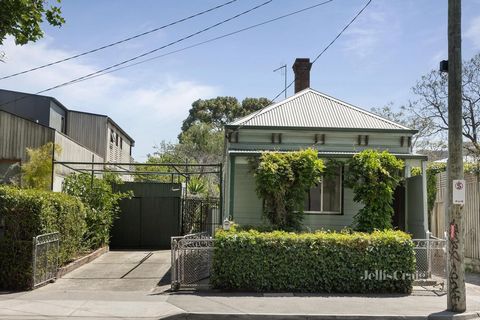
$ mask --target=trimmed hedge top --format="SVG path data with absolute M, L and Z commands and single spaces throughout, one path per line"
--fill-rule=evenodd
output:
M 324 232 L 295 234 L 278 231 L 263 233 L 252 230 L 251 231 L 231 232 L 219 231 L 216 235 L 213 268 L 212 285 L 217 288 L 254 291 L 336 292 L 343 293 L 375 293 L 388 292 L 407 293 L 411 291 L 415 269 L 415 259 L 412 242 L 409 235 L 400 231 L 376 231 L 370 234 L 362 233 L 346 233 Z M 394 275 L 397 279 L 373 279 L 374 277 Z M 377 272 L 376 276 L 369 275 L 372 279 L 361 279 L 365 276 Z

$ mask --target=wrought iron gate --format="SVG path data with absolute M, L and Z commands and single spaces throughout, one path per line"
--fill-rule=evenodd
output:
M 177 290 L 181 288 L 191 288 L 208 287 L 212 264 L 214 239 L 206 233 L 199 233 L 178 237 L 171 237 L 171 285 L 173 290 Z
M 217 198 L 199 199 L 201 198 L 184 198 L 182 201 L 182 224 L 181 231 L 183 235 L 202 232 L 206 232 L 212 235 L 214 234 L 215 229 L 221 225 L 220 200 Z
M 57 273 L 59 260 L 59 254 L 60 234 L 57 232 L 37 236 L 33 238 L 33 287 L 36 287 L 52 280 L 55 278 Z
M 446 290 L 446 279 L 447 273 L 446 269 L 447 255 L 447 244 L 445 239 L 430 238 L 428 239 L 413 239 L 415 247 L 414 248 L 416 260 L 416 265 L 417 283 L 424 286 L 434 287 L 442 291 Z

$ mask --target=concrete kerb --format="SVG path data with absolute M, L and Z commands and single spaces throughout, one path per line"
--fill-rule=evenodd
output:
M 480 319 L 480 312 L 472 312 L 460 314 L 456 314 L 448 312 L 441 312 L 434 314 L 424 316 L 412 315 L 330 315 L 326 314 L 310 315 L 275 314 L 257 314 L 235 313 L 226 314 L 212 313 L 190 313 L 186 312 L 160 318 L 162 319 L 173 320 L 207 320 L 211 319 L 220 320 L 264 320 L 268 319 L 277 320 L 450 320 L 463 320 Z

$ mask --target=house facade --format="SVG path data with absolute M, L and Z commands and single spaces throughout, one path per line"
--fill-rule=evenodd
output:
M 51 97 L 0 89 L 0 177 L 4 175 L 12 164 L 27 162 L 26 148 L 37 148 L 49 142 L 60 145 L 62 152 L 54 156 L 56 161 L 93 162 L 128 163 L 134 162 L 131 156 L 135 141 L 117 124 L 107 116 L 70 110 L 56 99 Z M 57 191 L 61 190 L 62 181 L 65 176 L 74 171 L 64 166 L 55 166 L 53 189 Z
M 297 59 L 293 67 L 295 74 L 295 95 L 280 102 L 271 105 L 225 126 L 226 135 L 225 152 L 227 166 L 225 184 L 225 214 L 237 223 L 247 225 L 257 225 L 268 224 L 263 215 L 263 201 L 255 193 L 255 182 L 250 163 L 251 157 L 258 157 L 265 151 L 287 152 L 311 148 L 318 150 L 319 158 L 328 159 L 347 160 L 360 151 L 367 149 L 386 150 L 405 161 L 405 183 L 395 191 L 395 206 L 394 226 L 411 233 L 416 237 L 424 238 L 427 232 L 426 170 L 426 157 L 412 153 L 411 140 L 416 131 L 378 116 L 355 106 L 309 88 L 309 72 L 311 65 L 308 59 Z M 351 189 L 345 186 L 343 178 L 349 167 L 341 166 L 335 176 L 323 179 L 320 184 L 308 192 L 304 208 L 304 227 L 313 230 L 324 229 L 339 230 L 352 224 L 353 218 L 362 206 L 353 200 L 354 195 Z M 423 175 L 410 178 L 411 167 L 422 167 Z

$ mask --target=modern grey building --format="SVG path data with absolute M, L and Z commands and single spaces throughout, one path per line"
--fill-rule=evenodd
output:
M 53 97 L 38 95 L 0 89 L 0 177 L 4 174 L 8 167 L 15 163 L 21 163 L 27 160 L 26 148 L 36 148 L 50 142 L 60 145 L 62 152 L 55 156 L 56 160 L 63 161 L 70 161 L 91 162 L 93 157 L 95 162 L 128 163 L 133 161 L 131 154 L 135 141 L 122 128 L 106 115 L 102 115 L 70 110 Z M 63 168 L 57 168 L 58 179 L 54 179 L 54 189 L 58 190 L 61 186 L 62 177 L 71 172 Z

